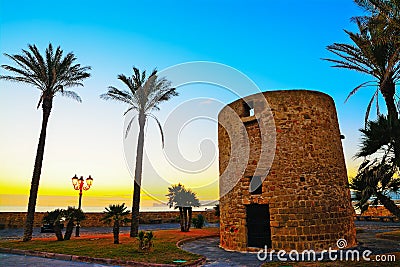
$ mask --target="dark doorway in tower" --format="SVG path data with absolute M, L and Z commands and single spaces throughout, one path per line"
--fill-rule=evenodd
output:
M 246 206 L 246 215 L 247 229 L 248 247 L 253 247 L 264 248 L 266 244 L 267 248 L 271 248 L 271 235 L 270 222 L 269 205 L 265 204 L 251 204 Z

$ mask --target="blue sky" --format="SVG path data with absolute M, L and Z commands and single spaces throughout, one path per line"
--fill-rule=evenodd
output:
M 370 78 L 352 71 L 333 69 L 323 58 L 333 56 L 326 50 L 326 46 L 335 42 L 351 42 L 342 29 L 355 30 L 355 25 L 350 22 L 351 17 L 364 14 L 351 0 L 215 1 L 120 1 L 116 2 L 88 1 L 10 1 L 0 0 L 0 52 L 14 54 L 27 48 L 27 44 L 36 44 L 42 52 L 48 44 L 59 45 L 67 52 L 73 51 L 82 65 L 92 66 L 92 77 L 85 82 L 85 87 L 75 89 L 83 99 L 83 104 L 57 97 L 50 120 L 40 192 L 41 196 L 61 195 L 74 196 L 69 178 L 75 174 L 95 176 L 94 188 L 86 193 L 90 196 L 124 196 L 129 201 L 132 190 L 131 179 L 124 160 L 122 138 L 125 106 L 100 100 L 99 95 L 105 92 L 108 85 L 121 86 L 116 77 L 119 73 L 130 74 L 132 66 L 150 70 L 156 67 L 160 70 L 176 64 L 192 61 L 209 61 L 222 63 L 241 71 L 256 83 L 261 90 L 288 89 L 310 89 L 324 92 L 332 96 L 336 103 L 341 131 L 347 137 L 343 142 L 348 170 L 354 172 L 356 165 L 352 158 L 356 151 L 360 137 L 358 131 L 363 125 L 365 109 L 373 90 L 364 89 L 344 104 L 348 91 Z M 28 86 L 0 81 L 0 121 L 2 125 L 0 136 L 0 184 L 4 185 L 0 194 L 27 194 L 29 186 L 40 127 L 41 111 L 36 109 L 39 94 L 37 90 Z M 179 88 L 180 96 L 169 103 L 164 104 L 156 115 L 162 119 L 179 104 L 196 97 L 209 97 L 224 101 L 233 100 L 228 93 L 210 86 L 195 86 L 190 90 L 184 87 Z M 159 139 L 155 124 L 149 122 L 147 140 Z M 211 197 L 198 188 L 200 199 L 214 198 L 216 193 L 215 189 Z M 208 128 L 211 138 L 215 138 L 215 130 L 209 124 Z M 192 143 L 188 140 L 182 145 L 190 152 Z M 215 176 L 217 171 L 215 165 L 206 176 Z M 0 56 L 0 64 L 10 64 L 6 57 Z M 161 199 L 166 190 L 156 192 Z M 0 205 L 7 206 L 4 196 Z M 182 177 L 173 177 L 170 181 L 177 181 Z M 197 125 L 193 133 L 198 132 L 201 126 Z M 15 183 L 7 183 L 11 178 Z

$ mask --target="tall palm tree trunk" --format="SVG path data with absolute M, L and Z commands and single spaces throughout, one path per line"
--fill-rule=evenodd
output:
M 185 232 L 188 232 L 189 230 L 189 209 L 188 207 L 184 207 L 184 224 Z
M 382 83 L 381 86 L 380 90 L 385 101 L 385 102 L 388 112 L 389 117 L 395 118 L 397 119 L 398 118 L 398 114 L 394 99 L 395 91 L 395 84 L 392 79 L 387 81 Z
M 182 231 L 186 232 L 186 226 L 187 216 L 186 207 L 181 208 L 183 209 L 183 228 L 184 230 Z
M 47 127 L 48 122 L 52 107 L 52 103 L 53 101 L 52 97 L 44 97 L 42 105 L 43 115 L 42 120 L 42 124 L 37 151 L 36 155 L 34 169 L 31 184 L 29 200 L 27 214 L 25 224 L 24 232 L 23 241 L 30 241 L 32 238 L 33 227 L 37 197 L 38 193 L 39 183 L 41 174 L 44 152 Z
M 184 220 L 183 207 L 179 207 L 180 220 L 180 224 L 181 232 L 184 232 L 185 229 L 184 224 Z
M 133 195 L 132 212 L 132 220 L 131 224 L 130 237 L 135 237 L 138 235 L 139 219 L 140 196 L 142 173 L 143 158 L 144 140 L 144 133 L 145 129 L 144 128 L 146 119 L 146 115 L 142 112 L 139 112 L 139 119 L 138 117 L 139 125 L 139 131 L 137 148 L 136 163 L 135 170 L 134 191 Z
M 395 202 L 388 197 L 379 192 L 376 192 L 376 195 L 379 200 L 386 209 L 390 211 L 393 215 L 400 219 L 400 209 L 395 203 Z
M 191 226 L 192 216 L 192 207 L 188 207 L 188 222 L 187 231 L 189 231 Z

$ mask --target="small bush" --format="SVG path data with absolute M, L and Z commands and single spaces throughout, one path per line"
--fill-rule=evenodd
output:
M 205 219 L 203 215 L 202 214 L 198 214 L 197 217 L 192 219 L 193 224 L 195 228 L 199 228 L 199 229 L 203 227 L 205 223 Z
M 138 234 L 139 245 L 139 249 L 144 250 L 149 250 L 152 246 L 153 248 L 153 240 L 154 236 L 152 231 L 147 232 L 141 231 Z

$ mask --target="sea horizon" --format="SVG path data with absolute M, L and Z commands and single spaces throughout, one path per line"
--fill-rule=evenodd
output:
M 165 203 L 157 203 L 153 202 L 143 201 L 142 205 L 140 208 L 140 212 L 160 212 L 177 211 L 177 209 L 171 208 Z M 106 206 L 104 201 L 100 201 L 100 197 L 90 197 L 90 198 L 98 200 L 98 205 L 85 205 L 81 208 L 85 212 L 101 212 L 105 211 Z M 0 205 L 0 212 L 27 212 L 27 205 L 24 205 Z M 67 206 L 63 206 L 59 203 L 55 203 L 52 205 L 36 205 L 36 212 L 45 212 L 53 210 L 59 208 L 67 208 Z M 215 201 L 201 201 L 202 206 L 198 207 L 193 207 L 193 211 L 201 211 L 214 210 L 215 204 L 219 202 Z M 392 192 L 389 194 L 390 198 L 396 202 L 396 203 L 400 201 L 400 195 Z M 131 205 L 127 205 L 129 210 Z M 357 202 L 353 201 L 353 205 Z M 352 198 L 354 195 L 352 191 Z M 73 204 L 69 206 L 74 206 Z

